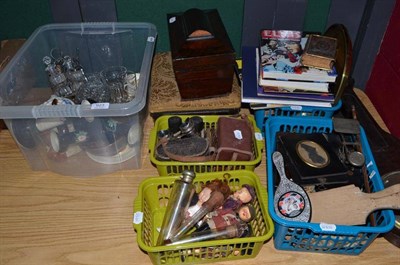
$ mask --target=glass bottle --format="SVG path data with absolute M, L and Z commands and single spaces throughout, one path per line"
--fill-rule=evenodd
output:
M 166 210 L 158 239 L 157 245 L 163 245 L 173 236 L 175 231 L 180 225 L 185 218 L 185 214 L 189 206 L 191 200 L 195 192 L 195 187 L 193 181 L 195 177 L 195 172 L 188 170 L 184 170 L 181 175 L 179 179 L 175 180 L 172 189 L 168 202 L 167 208 Z

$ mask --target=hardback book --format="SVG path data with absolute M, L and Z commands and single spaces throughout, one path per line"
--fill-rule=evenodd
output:
M 302 106 L 309 107 L 314 107 L 331 108 L 333 103 L 314 100 L 298 99 L 294 99 L 278 97 L 266 97 L 258 96 L 256 92 L 254 97 L 246 97 L 242 98 L 242 102 L 245 103 L 250 103 L 252 104 L 257 103 L 258 105 L 257 109 L 260 109 L 269 108 L 269 104 L 271 104 L 283 106 L 289 106 L 300 111 Z M 251 106 L 252 109 L 256 109 L 254 108 Z
M 278 72 L 292 72 L 297 71 L 297 67 L 301 67 L 301 57 L 302 49 L 301 45 L 302 35 L 302 31 L 282 30 L 269 30 L 265 29 L 260 31 L 260 65 L 265 71 Z
M 289 73 L 285 72 L 279 72 L 275 71 L 275 72 L 270 71 L 264 67 L 261 68 L 262 72 L 260 77 L 263 79 L 268 79 L 275 78 L 273 79 L 294 80 L 310 81 L 327 82 L 335 82 L 337 76 L 337 72 L 335 66 L 330 70 L 325 70 L 316 68 L 308 67 L 304 67 L 299 68 L 299 71 Z
M 278 97 L 267 97 L 258 95 L 257 91 L 259 87 L 258 82 L 259 72 L 257 68 L 257 59 L 258 47 L 250 46 L 248 47 L 243 47 L 242 52 L 242 61 L 243 65 L 242 74 L 242 89 L 241 94 L 243 103 L 257 104 L 258 108 L 268 108 L 269 104 L 276 104 L 288 106 L 294 106 L 296 107 L 301 106 L 324 107 L 332 107 L 332 102 L 321 101 L 319 100 L 293 99 Z
M 258 86 L 257 95 L 265 97 L 284 98 L 288 99 L 309 100 L 315 100 L 329 102 L 334 102 L 335 97 L 334 94 L 330 93 L 311 92 L 299 89 L 289 89 L 285 87 L 276 87 L 262 86 Z
M 304 50 L 308 41 L 308 37 L 302 37 L 302 31 L 278 30 L 261 30 L 260 35 L 259 60 L 261 72 L 261 79 L 274 78 L 278 79 L 311 81 L 324 82 L 335 82 L 337 75 L 336 69 L 325 70 L 311 67 L 307 67 L 302 64 L 302 58 Z
M 328 70 L 332 69 L 335 61 L 337 42 L 336 38 L 326 36 L 311 34 L 308 38 L 306 46 L 303 54 L 301 58 L 301 63 L 305 66 L 318 68 Z
M 318 92 L 329 92 L 329 83 L 325 82 L 302 81 L 283 80 L 275 79 L 266 79 L 260 78 L 259 81 L 259 85 L 262 86 L 270 86 L 285 87 L 291 89 L 299 89 Z
M 259 54 L 257 51 L 256 56 L 257 56 L 256 61 L 256 66 L 257 68 L 260 73 L 258 78 L 258 82 L 259 86 L 283 87 L 285 87 L 291 89 L 299 89 L 318 92 L 329 92 L 329 83 L 327 82 L 308 81 L 298 80 L 285 79 L 275 78 L 262 78 L 262 75 L 263 67 L 260 68 L 260 63 L 259 65 L 260 60 L 257 55 Z
M 295 111 L 300 111 L 304 108 L 309 107 L 317 107 L 314 105 L 310 106 L 306 105 L 290 104 L 282 103 L 277 103 L 273 102 L 275 103 L 251 103 L 249 104 L 249 108 L 253 110 L 273 110 L 277 108 L 288 108 Z M 322 106 L 325 107 L 327 106 Z

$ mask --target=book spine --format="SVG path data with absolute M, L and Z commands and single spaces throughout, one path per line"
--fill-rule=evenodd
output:
M 260 80 L 259 81 L 259 85 L 262 86 L 277 86 L 289 88 L 294 89 L 300 89 L 310 91 L 325 92 L 329 92 L 329 87 L 328 83 L 315 82 L 311 82 L 299 81 L 301 82 L 289 81 L 269 80 L 262 79 Z
M 303 100 L 315 100 L 329 102 L 333 102 L 334 100 L 334 95 L 326 93 L 306 93 L 286 92 L 272 92 L 264 91 L 264 87 L 259 86 L 258 89 L 257 94 L 260 96 L 274 98 L 281 98 Z

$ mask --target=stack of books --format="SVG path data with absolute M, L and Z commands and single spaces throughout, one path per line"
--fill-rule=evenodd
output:
M 336 39 L 327 40 L 324 36 L 313 35 L 302 37 L 302 32 L 298 31 L 268 30 L 261 30 L 260 45 L 257 47 L 243 47 L 243 83 L 245 87 L 242 92 L 242 101 L 246 103 L 258 103 L 288 105 L 298 105 L 322 107 L 331 107 L 335 99 L 335 95 L 333 91 L 337 74 L 334 65 L 334 61 L 336 49 Z M 256 78 L 250 82 L 254 84 L 253 88 L 249 87 L 249 80 L 252 76 Z M 247 90 L 254 89 L 256 93 Z M 253 70 L 253 74 L 248 72 Z

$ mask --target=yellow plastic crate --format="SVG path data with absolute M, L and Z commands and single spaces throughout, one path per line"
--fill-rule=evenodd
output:
M 134 202 L 134 222 L 133 226 L 137 233 L 137 238 L 138 246 L 148 254 L 153 264 L 188 264 L 211 263 L 222 261 L 236 260 L 256 257 L 265 242 L 272 237 L 274 230 L 272 220 L 269 215 L 266 188 L 261 186 L 259 178 L 254 172 L 245 170 L 240 170 L 236 171 L 214 172 L 197 174 L 194 180 L 196 188 L 196 192 L 200 192 L 202 185 L 216 178 L 223 179 L 223 175 L 227 173 L 231 175 L 228 182 L 232 191 L 239 189 L 242 185 L 247 184 L 252 185 L 255 189 L 257 197 L 252 204 L 256 211 L 256 217 L 250 223 L 254 236 L 241 238 L 214 240 L 170 246 L 156 246 L 156 244 L 166 208 L 173 183 L 180 175 L 170 176 L 152 177 L 142 181 L 139 187 L 138 194 Z
M 159 131 L 168 129 L 168 120 L 171 116 L 169 115 L 159 117 L 155 122 L 155 125 L 151 131 L 149 140 L 150 160 L 156 166 L 160 176 L 163 175 L 172 175 L 179 174 L 184 170 L 191 170 L 197 173 L 201 173 L 222 171 L 243 170 L 247 170 L 254 171 L 255 167 L 261 162 L 261 158 L 264 142 L 260 130 L 256 125 L 256 123 L 252 115 L 248 115 L 248 117 L 255 133 L 253 148 L 254 160 L 248 161 L 218 161 L 196 162 L 161 161 L 156 159 L 155 150 L 158 143 L 157 132 Z M 215 127 L 220 116 L 216 115 L 200 115 L 204 122 L 205 129 Z M 183 120 L 194 115 L 177 115 Z

